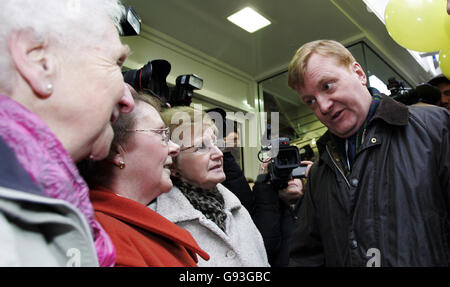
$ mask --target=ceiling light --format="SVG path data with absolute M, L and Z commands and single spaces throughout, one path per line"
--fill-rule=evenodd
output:
M 252 33 L 258 30 L 271 24 L 271 22 L 259 14 L 251 8 L 247 7 L 243 9 L 228 17 L 227 19 L 238 26 L 251 33 Z

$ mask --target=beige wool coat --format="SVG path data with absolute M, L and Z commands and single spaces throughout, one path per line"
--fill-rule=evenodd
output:
M 202 267 L 268 267 L 269 265 L 262 237 L 248 212 L 235 195 L 220 183 L 217 187 L 224 199 L 224 209 L 227 216 L 226 223 L 226 232 L 224 232 L 212 221 L 206 218 L 200 211 L 195 209 L 188 200 L 175 185 L 169 193 L 161 194 L 154 203 L 148 206 L 169 220 L 190 232 L 200 247 L 210 255 L 210 260 L 205 261 L 200 258 L 198 265 Z

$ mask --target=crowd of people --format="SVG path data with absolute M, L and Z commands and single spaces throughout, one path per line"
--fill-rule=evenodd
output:
M 136 90 L 124 82 L 121 67 L 131 51 L 119 39 L 123 7 L 118 0 L 81 0 L 76 9 L 59 0 L 1 0 L 0 15 L 3 24 L 0 33 L 0 158 L 0 266 L 103 266 L 189 267 L 202 266 L 236 267 L 337 266 L 450 266 L 450 145 L 449 80 L 441 74 L 428 82 L 441 90 L 441 100 L 435 105 L 406 106 L 367 86 L 367 77 L 361 66 L 341 43 L 330 40 L 313 41 L 300 46 L 290 63 L 288 84 L 329 130 L 317 141 L 319 154 L 314 162 L 302 161 L 308 168 L 304 180 L 290 176 L 282 187 L 268 180 L 268 161 L 261 163 L 260 176 L 251 188 L 229 149 L 223 149 L 219 141 L 230 136 L 225 147 L 236 145 L 238 133 L 234 130 L 231 135 L 220 134 L 217 124 L 207 112 L 185 106 L 167 107 L 156 94 L 150 95 Z

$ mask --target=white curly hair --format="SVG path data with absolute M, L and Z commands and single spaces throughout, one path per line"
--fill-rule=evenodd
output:
M 5 93 L 9 93 L 13 89 L 12 84 L 16 74 L 16 70 L 12 63 L 8 48 L 8 41 L 11 31 L 16 30 L 29 29 L 34 32 L 35 36 L 40 39 L 45 43 L 52 41 L 64 47 L 79 48 L 88 45 L 95 45 L 100 37 L 107 31 L 109 23 L 104 19 L 108 16 L 120 32 L 120 21 L 124 9 L 119 0 L 0 0 L 0 56 L 0 90 Z

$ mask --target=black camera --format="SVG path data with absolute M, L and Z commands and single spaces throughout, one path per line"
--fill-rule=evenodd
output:
M 139 35 L 141 30 L 141 20 L 140 18 L 136 12 L 132 7 L 125 7 L 120 22 L 120 24 L 122 28 L 122 32 L 119 36 L 132 36 Z
M 169 97 L 169 88 L 166 81 L 166 78 L 169 73 L 171 69 L 171 65 L 168 61 L 161 59 L 157 59 L 149 62 L 141 68 L 136 70 L 128 70 L 123 73 L 124 81 L 132 86 L 136 91 L 140 92 L 144 92 L 152 95 L 160 99 L 164 104 Z
M 188 75 L 182 75 L 178 76 L 176 80 L 176 84 L 175 88 L 171 91 L 170 96 L 168 102 L 171 106 L 189 106 L 191 103 L 193 95 L 193 91 L 201 89 L 203 86 L 203 79 L 202 79 L 194 74 L 190 74 Z
M 271 132 L 271 128 L 269 124 L 267 127 L 267 134 L 263 138 L 268 139 L 262 142 L 263 146 L 264 146 L 258 154 L 259 161 L 262 161 L 261 154 L 265 151 L 269 151 L 272 153 L 270 162 L 268 166 L 268 175 L 263 175 L 264 177 L 263 181 L 270 181 L 274 186 L 276 190 L 282 189 L 288 186 L 288 181 L 292 178 L 304 178 L 306 173 L 306 166 L 300 164 L 301 158 L 298 148 L 295 146 L 291 146 L 289 138 L 278 138 L 272 139 L 270 134 Z M 278 142 L 278 153 L 274 156 L 274 144 Z
M 388 79 L 387 89 L 388 88 L 392 94 L 390 96 L 397 101 L 402 103 L 406 105 L 412 105 L 421 102 L 434 105 L 438 103 L 440 99 L 441 94 L 439 89 L 431 85 L 426 83 L 418 85 L 415 89 L 409 88 L 405 88 L 404 83 L 396 80 L 394 77 Z
M 193 74 L 181 75 L 177 77 L 175 87 L 171 90 L 167 84 L 166 79 L 171 69 L 171 65 L 168 61 L 161 59 L 157 59 L 149 62 L 141 68 L 136 70 L 128 70 L 123 73 L 125 82 L 131 85 L 136 91 L 150 94 L 160 99 L 164 106 L 168 103 L 171 106 L 179 106 L 183 105 L 188 106 L 191 104 L 194 89 L 195 90 L 201 89 L 203 85 L 203 80 L 199 77 Z
M 281 189 L 287 186 L 287 182 L 292 178 L 305 178 L 306 166 L 300 165 L 301 158 L 297 146 L 291 146 L 288 138 L 278 138 L 278 154 L 274 157 L 272 157 L 271 161 L 268 166 L 270 181 L 276 185 Z
M 419 99 L 417 93 L 415 89 L 409 88 L 405 88 L 404 83 L 395 79 L 395 77 L 390 77 L 388 81 L 387 87 L 391 93 L 391 95 L 390 95 L 393 99 L 406 105 L 411 105 L 417 103 Z

